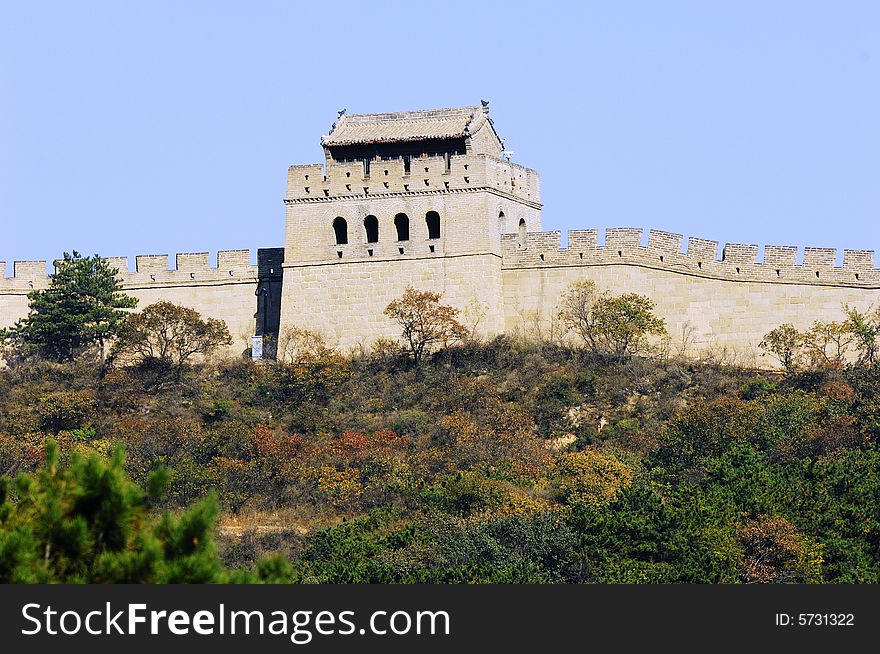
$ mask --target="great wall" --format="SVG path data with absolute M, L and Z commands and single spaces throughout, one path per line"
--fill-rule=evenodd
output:
M 344 349 L 368 344 L 380 337 L 396 338 L 396 327 L 382 311 L 408 285 L 442 292 L 446 303 L 479 314 L 478 332 L 483 335 L 548 329 L 562 294 L 575 280 L 591 279 L 612 293 L 635 292 L 651 297 L 670 332 L 693 357 L 711 349 L 726 349 L 747 365 L 768 365 L 756 347 L 764 334 L 785 321 L 805 329 L 815 320 L 840 320 L 844 304 L 865 310 L 880 303 L 880 273 L 871 250 L 844 250 L 840 267 L 835 249 L 772 245 L 726 244 L 689 237 L 662 231 L 621 228 L 606 229 L 602 244 L 597 229 L 568 231 L 566 248 L 561 246 L 561 232 L 542 232 L 539 173 L 506 160 L 485 103 L 477 107 L 398 113 L 341 116 L 322 141 L 326 162 L 289 167 L 285 247 L 259 250 L 253 265 L 248 250 L 220 251 L 213 267 L 207 253 L 178 254 L 171 270 L 168 255 L 138 255 L 131 270 L 127 258 L 111 258 L 126 291 L 138 298 L 142 307 L 161 298 L 194 307 L 205 315 L 226 320 L 235 341 L 233 352 L 243 353 L 253 335 L 277 336 L 287 325 L 322 331 L 333 344 Z M 27 292 L 48 286 L 46 261 L 17 261 L 9 278 L 0 262 L 0 327 L 9 326 L 27 313 Z

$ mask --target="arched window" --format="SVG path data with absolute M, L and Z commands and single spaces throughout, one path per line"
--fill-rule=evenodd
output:
M 395 216 L 394 223 L 397 234 L 397 241 L 409 241 L 409 217 L 404 213 L 399 213 Z
M 503 210 L 501 210 L 498 215 L 498 219 L 499 231 L 502 234 L 506 232 L 507 227 L 506 222 L 506 218 L 505 214 Z
M 379 239 L 379 228 L 378 219 L 373 215 L 368 215 L 364 220 L 364 227 L 367 243 L 376 243 Z
M 428 233 L 428 239 L 439 239 L 441 235 L 440 226 L 440 217 L 438 213 L 434 211 L 429 211 L 426 215 L 426 222 Z
M 520 247 L 524 247 L 525 243 L 526 233 L 526 222 L 522 217 L 519 222 L 519 243 Z
M 348 243 L 347 221 L 341 217 L 336 217 L 332 224 L 335 236 L 336 245 L 344 245 Z

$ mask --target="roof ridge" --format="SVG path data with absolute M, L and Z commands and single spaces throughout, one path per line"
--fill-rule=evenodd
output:
M 480 107 L 472 106 L 464 106 L 462 107 L 452 107 L 436 109 L 423 109 L 407 111 L 370 113 L 360 114 L 343 114 L 342 118 L 349 122 L 353 119 L 368 119 L 356 121 L 359 122 L 365 122 L 372 120 L 379 122 L 384 121 L 405 120 L 407 116 L 415 119 L 438 118 L 456 116 L 460 116 L 476 111 Z

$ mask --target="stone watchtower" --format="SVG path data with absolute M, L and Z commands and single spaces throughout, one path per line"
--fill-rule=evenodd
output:
M 341 112 L 329 135 L 322 138 L 326 162 L 289 168 L 286 198 L 286 227 L 281 328 L 296 326 L 320 331 L 342 348 L 398 335 L 397 326 L 382 314 L 385 307 L 407 287 L 443 292 L 443 301 L 460 309 L 479 306 L 481 333 L 494 334 L 504 330 L 501 260 L 501 233 L 540 232 L 540 197 L 538 173 L 502 159 L 503 145 L 489 116 L 487 102 L 480 106 L 395 113 L 352 115 Z

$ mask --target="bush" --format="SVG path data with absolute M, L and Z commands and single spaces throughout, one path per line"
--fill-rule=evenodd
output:
M 666 334 L 665 322 L 653 313 L 654 303 L 649 298 L 633 293 L 614 296 L 608 293 L 597 294 L 595 284 L 591 281 L 581 281 L 571 285 L 562 298 L 557 316 L 568 329 L 576 332 L 590 347 L 595 354 L 608 355 L 621 362 L 632 356 L 645 352 L 649 336 L 662 336 Z
M 787 373 L 792 373 L 803 364 L 804 350 L 804 336 L 791 324 L 786 323 L 774 329 L 763 337 L 759 347 L 774 356 Z
M 595 450 L 583 450 L 585 451 L 564 454 L 558 459 L 556 472 L 562 496 L 566 503 L 577 508 L 597 508 L 608 505 L 615 500 L 620 490 L 630 485 L 633 479 L 632 471 L 614 456 Z
M 97 414 L 97 400 L 92 392 L 60 391 L 39 399 L 38 412 L 40 425 L 43 430 L 55 433 L 64 430 L 69 431 L 88 427 Z

